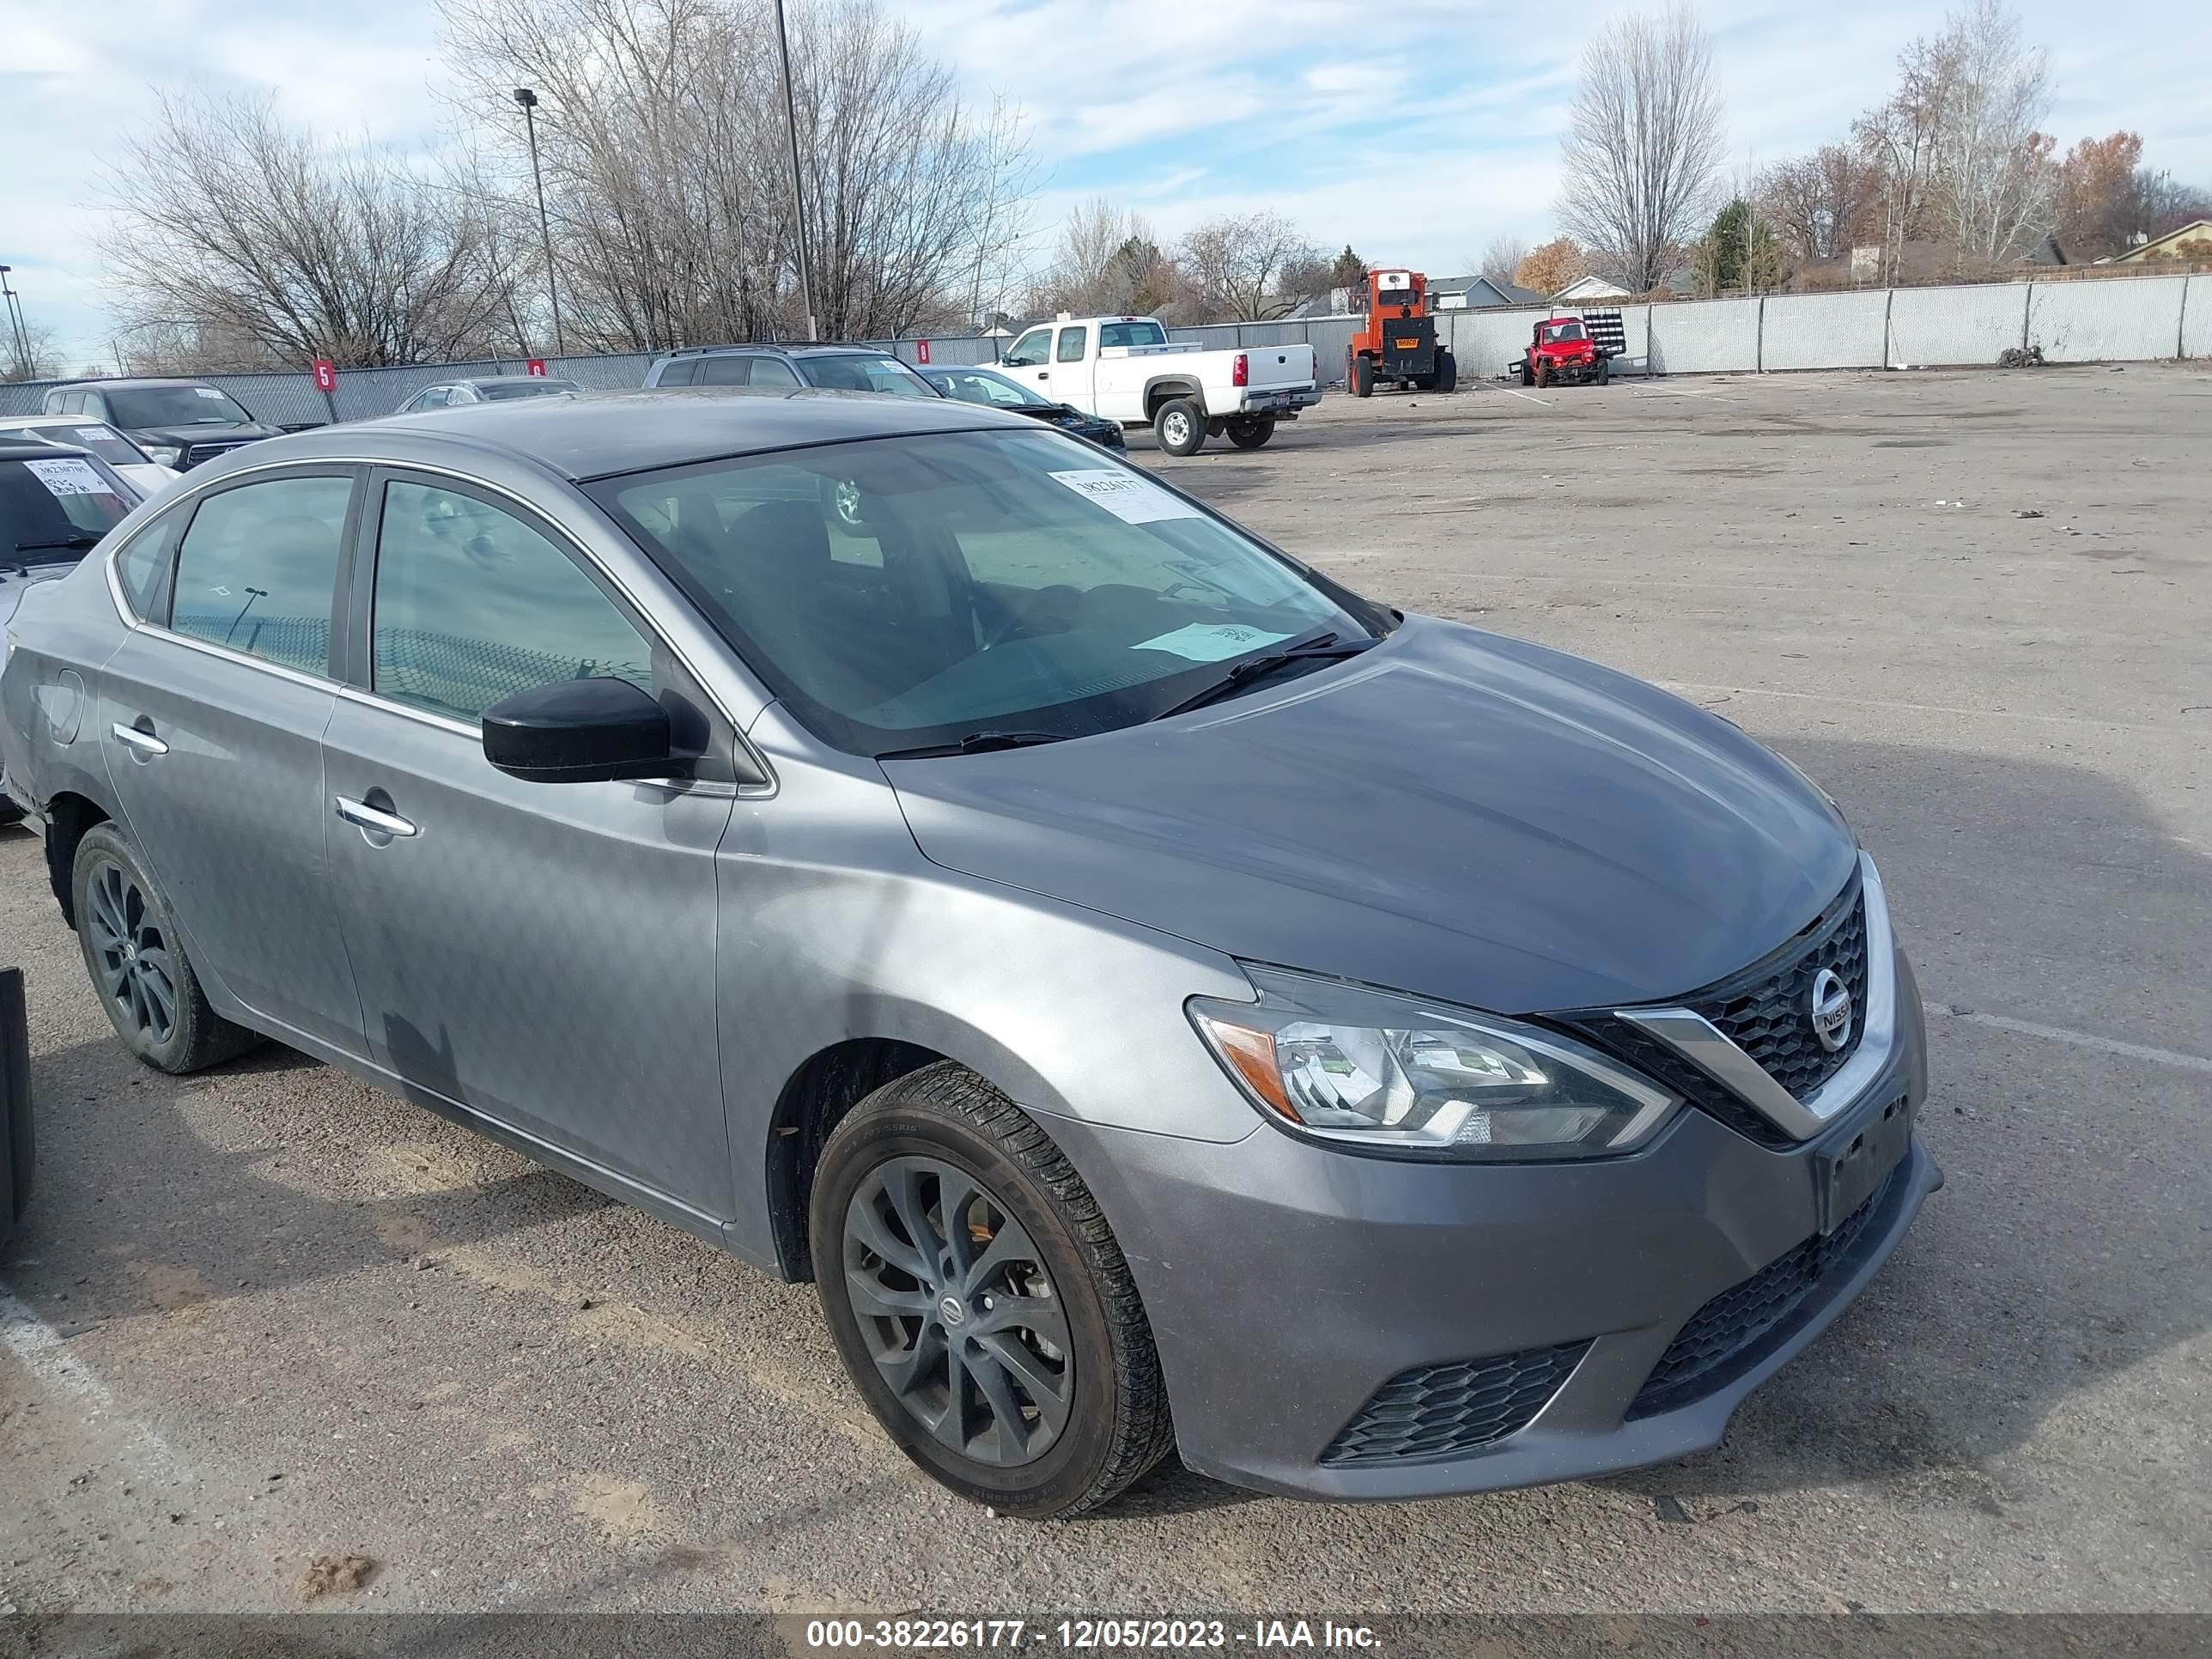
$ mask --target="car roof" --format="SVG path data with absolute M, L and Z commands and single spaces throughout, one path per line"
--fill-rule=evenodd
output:
M 873 393 L 813 389 L 764 392 L 740 387 L 643 389 L 504 400 L 326 427 L 247 445 L 198 471 L 318 459 L 378 459 L 380 448 L 397 465 L 421 461 L 424 440 L 520 459 L 574 482 L 686 464 L 859 439 L 973 429 L 1035 430 L 1031 420 L 950 399 L 896 398 Z
M 84 389 L 112 390 L 167 387 L 192 387 L 211 385 L 208 380 L 187 377 L 131 377 L 128 378 L 88 379 L 58 383 L 48 387 L 48 391 Z
M 416 396 L 424 392 L 456 386 L 476 387 L 518 384 L 533 384 L 540 386 L 575 386 L 575 382 L 564 377 L 514 375 L 493 375 L 434 382 L 417 389 Z
M 680 349 L 667 354 L 670 360 L 686 357 L 750 353 L 804 356 L 839 355 L 895 356 L 888 348 L 847 343 L 821 342 L 796 342 L 791 343 L 753 342 Z

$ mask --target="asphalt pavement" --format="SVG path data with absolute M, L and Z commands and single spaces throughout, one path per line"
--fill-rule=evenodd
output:
M 1666 684 L 1778 746 L 1836 794 L 1881 865 L 1930 1008 L 1935 1087 L 1924 1133 L 1950 1178 L 1863 1300 L 1744 1407 L 1722 1449 L 1685 1462 L 1595 1482 L 1404 1506 L 1322 1506 L 1258 1498 L 1166 1466 L 1105 1513 L 1045 1527 L 991 1518 L 922 1480 L 887 1446 L 843 1377 L 813 1297 L 401 1102 L 278 1048 L 185 1080 L 137 1067 L 111 1038 L 25 831 L 0 831 L 0 957 L 28 969 L 43 1175 L 30 1224 L 0 1265 L 0 1611 L 659 1609 L 1172 1611 L 2212 1611 L 2212 375 L 2181 368 L 1678 380 L 1536 393 L 1475 383 L 1452 397 L 1333 398 L 1262 452 L 1135 457 L 1372 596 L 1575 650 Z

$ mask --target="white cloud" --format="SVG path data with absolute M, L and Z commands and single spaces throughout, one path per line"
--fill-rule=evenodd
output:
M 1073 203 L 1101 194 L 1145 213 L 1164 239 L 1217 212 L 1267 207 L 1292 216 L 1320 243 L 1449 271 L 1498 233 L 1534 236 L 1547 229 L 1556 185 L 1556 153 L 1589 13 L 1538 14 L 1496 0 L 886 0 L 981 101 L 1002 92 L 1025 107 L 1044 185 L 1035 209 L 1042 243 Z M 447 119 L 431 0 L 6 0 L 0 3 L 0 251 L 33 319 L 61 327 L 75 362 L 103 347 L 97 176 L 161 88 L 193 82 L 271 90 L 287 114 L 340 135 L 430 148 Z M 1905 41 L 1939 23 L 1926 0 L 1703 0 L 1729 111 L 1732 168 L 1844 136 L 1850 117 L 1885 94 Z M 2202 94 L 2202 66 L 2212 58 L 2212 9 L 2198 0 L 2137 0 L 2121 30 L 2106 15 L 2057 0 L 2019 0 L 2028 37 L 2049 46 L 2059 100 L 2051 122 L 2063 145 L 2125 125 L 2142 132 L 2152 164 L 2212 184 L 2212 131 Z

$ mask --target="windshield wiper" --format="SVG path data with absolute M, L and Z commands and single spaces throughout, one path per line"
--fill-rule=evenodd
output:
M 1240 660 L 1230 667 L 1220 680 L 1153 715 L 1155 721 L 1200 708 L 1222 699 L 1259 678 L 1296 662 L 1340 659 L 1360 654 L 1380 641 L 1370 636 L 1345 638 L 1331 633 L 1297 641 L 1289 646 Z
M 63 538 L 52 540 L 19 541 L 14 544 L 17 552 L 46 550 L 86 550 L 96 545 L 101 537 L 101 532 L 81 532 Z
M 1064 741 L 1070 734 L 1027 731 L 983 731 L 967 734 L 956 742 L 907 748 L 878 752 L 876 759 L 913 758 L 974 754 Z

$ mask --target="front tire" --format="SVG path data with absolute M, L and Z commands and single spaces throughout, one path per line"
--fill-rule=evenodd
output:
M 171 907 L 130 841 L 108 822 L 88 830 L 77 845 L 72 866 L 73 915 L 87 969 L 104 1009 L 125 1047 L 143 1063 L 169 1074 L 186 1074 L 234 1058 L 264 1041 L 259 1035 L 224 1019 L 212 1010 L 188 958 Z
M 1230 422 L 1225 431 L 1233 445 L 1240 449 L 1256 450 L 1267 445 L 1274 434 L 1277 423 L 1273 416 L 1263 416 L 1251 419 Z
M 1350 371 L 1351 390 L 1354 397 L 1363 398 L 1371 397 L 1374 388 L 1374 366 L 1371 360 L 1363 356 L 1356 356 L 1352 361 Z
M 1127 1266 L 1093 1197 L 1051 1139 L 1008 1098 L 969 1071 L 947 1060 L 895 1080 L 861 1102 L 832 1132 L 820 1158 L 810 1206 L 810 1243 L 825 1316 L 851 1378 L 892 1440 L 925 1473 L 960 1496 L 1029 1520 L 1076 1514 L 1109 1502 L 1164 1456 L 1173 1443 L 1171 1420 L 1153 1341 Z
M 1202 410 L 1194 399 L 1178 397 L 1164 403 L 1155 413 L 1153 426 L 1157 442 L 1164 452 L 1182 458 L 1198 453 L 1206 436 L 1206 422 Z
M 1595 383 L 1601 386 L 1609 384 L 1610 374 L 1609 358 L 1601 358 L 1597 366 L 1595 375 Z

